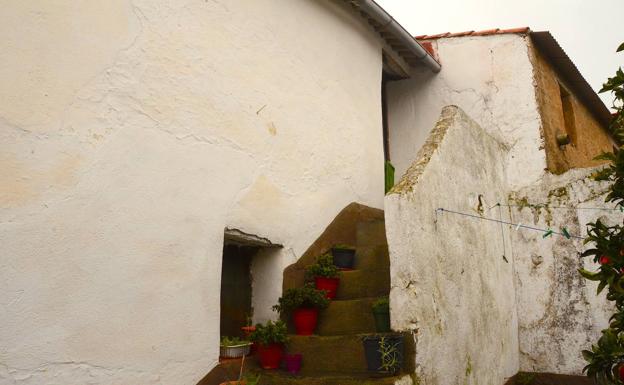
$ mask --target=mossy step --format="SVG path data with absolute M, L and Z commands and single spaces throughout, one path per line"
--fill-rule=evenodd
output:
M 289 336 L 289 341 L 287 345 L 287 351 L 291 353 L 299 353 L 303 354 L 301 374 L 306 375 L 322 372 L 333 372 L 345 374 L 366 374 L 367 368 L 362 339 L 367 334 L 360 334 L 356 335 L 328 336 L 301 336 L 293 335 Z
M 362 270 L 342 271 L 340 279 L 340 284 L 337 292 L 337 296 L 336 300 L 347 300 L 374 297 L 388 296 L 390 289 L 390 277 L 389 266 L 375 270 Z
M 393 385 L 398 381 L 406 377 L 409 379 L 409 376 L 402 375 L 393 377 L 373 378 L 366 376 L 359 376 L 357 375 L 347 376 L 336 374 L 327 374 L 316 376 L 294 376 L 286 372 L 280 371 L 271 371 L 273 372 L 263 371 L 258 385 Z M 408 383 L 411 383 L 411 378 Z
M 323 310 L 319 315 L 317 330 L 317 335 L 347 335 L 352 334 L 375 333 L 375 327 L 374 319 L 371 308 L 372 303 L 378 299 L 378 297 L 365 298 L 350 300 L 337 300 L 331 301 L 327 309 Z
M 357 224 L 356 235 L 356 242 L 357 246 L 380 246 L 387 245 L 387 242 L 385 228 L 385 222 L 379 220 L 377 221 L 361 222 Z
M 367 246 L 358 246 L 356 248 L 356 253 L 354 263 L 354 269 L 359 270 L 376 271 L 389 268 L 389 255 L 387 245 Z

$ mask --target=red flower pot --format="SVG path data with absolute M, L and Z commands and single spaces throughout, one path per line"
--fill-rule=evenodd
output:
M 283 353 L 284 348 L 282 344 L 278 344 L 274 343 L 268 345 L 260 344 L 259 343 L 257 347 L 260 363 L 263 369 L 275 369 L 279 368 L 282 359 Z
M 314 308 L 300 308 L 293 311 L 293 319 L 297 335 L 312 335 L 316 327 L 318 318 L 318 309 Z
M 339 278 L 315 277 L 315 285 L 316 289 L 326 291 L 326 298 L 331 300 L 335 299 L 340 280 Z
M 256 326 L 245 326 L 241 327 L 242 332 L 243 331 L 245 339 L 249 340 L 250 338 L 251 333 L 256 330 Z M 252 342 L 251 346 L 250 353 L 251 354 L 255 353 L 257 349 L 256 347 L 256 343 Z

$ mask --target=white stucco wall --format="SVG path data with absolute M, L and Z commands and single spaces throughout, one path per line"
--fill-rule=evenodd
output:
M 455 104 L 466 111 L 483 129 L 503 144 L 509 150 L 498 158 L 506 170 L 506 183 L 495 188 L 496 200 L 486 199 L 486 204 L 523 202 L 573 206 L 606 207 L 602 197 L 605 187 L 587 177 L 593 170 L 573 170 L 561 176 L 555 176 L 547 172 L 540 117 L 535 94 L 533 72 L 526 37 L 510 34 L 489 36 L 438 39 L 434 44 L 444 68 L 437 76 L 424 73 L 407 80 L 389 83 L 390 156 L 399 177 L 418 159 L 416 155 L 427 139 L 439 112 L 444 105 Z M 603 297 L 595 297 L 595 285 L 583 281 L 576 271 L 580 265 L 577 255 L 584 248 L 580 242 L 571 242 L 559 237 L 542 239 L 542 233 L 504 228 L 505 234 L 513 240 L 506 243 L 507 254 L 513 253 L 514 275 L 513 284 L 517 298 L 519 357 L 519 368 L 524 371 L 581 374 L 584 363 L 579 351 L 589 347 L 607 321 L 609 308 Z M 572 233 L 585 234 L 585 224 L 606 212 L 587 210 L 519 210 L 512 208 L 503 212 L 503 219 L 532 225 L 540 228 L 568 226 Z M 456 157 L 472 151 L 469 144 L 458 142 L 455 148 Z M 441 171 L 452 185 L 465 183 L 452 174 L 456 170 Z M 421 196 L 411 193 L 414 203 L 429 198 L 432 192 L 424 191 Z M 450 192 L 446 187 L 438 189 L 436 199 L 443 201 Z M 456 247 L 472 247 L 473 241 L 465 240 Z M 495 210 L 484 214 L 490 217 L 499 217 Z M 468 198 L 470 190 L 458 194 Z M 438 245 L 438 253 L 445 249 L 446 245 Z M 472 206 L 465 204 L 457 206 L 465 209 Z M 505 287 L 512 286 L 512 282 L 504 282 Z M 558 196 L 563 187 L 565 195 Z M 398 246 L 390 244 L 390 250 Z M 480 172 L 490 173 L 487 168 Z
M 505 196 L 506 180 L 504 161 L 507 152 L 502 143 L 490 135 L 454 105 L 445 108 L 435 128 L 404 177 L 385 199 L 385 217 L 391 264 L 391 321 L 394 330 L 413 331 L 416 339 L 416 372 L 421 384 L 432 385 L 463 384 L 500 384 L 518 371 L 517 321 L 513 273 L 513 257 L 503 247 L 511 241 L 501 239 L 500 225 L 446 213 L 434 214 L 439 207 L 478 215 Z
M 511 149 L 505 160 L 509 167 L 508 182 L 511 189 L 519 188 L 538 181 L 543 174 L 546 163 L 544 153 L 541 149 L 540 122 L 533 81 L 533 68 L 530 61 L 526 37 L 520 35 L 501 35 L 437 39 L 433 43 L 442 63 L 442 71 L 437 75 L 425 72 L 415 73 L 412 79 L 388 83 L 388 110 L 390 157 L 399 179 L 415 159 L 416 155 L 435 123 L 443 106 L 458 105 L 487 132 L 497 138 Z
M 225 225 L 263 236 L 284 245 L 282 251 L 253 264 L 256 277 L 254 302 L 257 320 L 273 316 L 268 310 L 280 292 L 282 268 L 295 260 L 344 206 L 353 201 L 380 208 L 383 203 L 383 162 L 380 91 L 382 63 L 378 36 L 360 19 L 331 2 L 302 0 L 167 1 L 120 0 L 103 2 L 4 2 L 0 20 L 0 173 L 0 384 L 194 384 L 216 364 L 218 352 L 220 268 Z
M 591 270 L 597 270 L 590 258 L 580 259 L 579 254 L 589 247 L 581 240 L 569 239 L 559 236 L 543 238 L 543 234 L 529 231 L 511 231 L 515 268 L 515 280 L 519 319 L 520 365 L 522 370 L 534 372 L 550 372 L 580 375 L 586 363 L 579 352 L 583 349 L 588 349 L 600 337 L 600 331 L 606 327 L 612 311 L 603 294 L 596 297 L 597 284 L 583 279 L 576 271 L 581 267 Z M 595 182 L 590 177 L 592 169 L 571 170 L 562 176 L 546 175 L 540 184 L 511 194 L 510 205 L 517 205 L 521 207 L 508 207 L 507 214 L 511 220 L 540 228 L 550 228 L 558 232 L 565 226 L 571 235 L 586 236 L 586 224 L 600 218 L 611 225 L 621 221 L 622 215 L 619 211 L 596 210 L 592 208 L 613 207 L 603 201 L 608 184 Z M 527 204 L 536 205 L 547 205 L 548 207 L 522 207 Z

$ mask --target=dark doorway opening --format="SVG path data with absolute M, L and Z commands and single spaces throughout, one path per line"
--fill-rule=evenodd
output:
M 247 324 L 252 312 L 252 288 L 251 263 L 253 255 L 256 254 L 259 248 L 225 243 L 223 251 L 223 256 L 221 280 L 221 308 L 220 331 L 221 336 L 235 336 L 242 337 L 242 332 L 241 328 Z

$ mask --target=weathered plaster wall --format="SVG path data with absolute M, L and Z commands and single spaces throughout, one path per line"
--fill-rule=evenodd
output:
M 530 44 L 530 52 L 534 68 L 534 75 L 536 83 L 536 95 L 540 113 L 548 170 L 556 174 L 560 174 L 572 168 L 597 166 L 601 162 L 593 161 L 594 157 L 604 151 L 610 151 L 612 147 L 612 142 L 605 130 L 585 106 L 574 94 L 574 91 L 566 81 L 561 78 L 542 54 L 534 46 Z M 575 129 L 571 144 L 560 147 L 557 143 L 557 134 L 566 134 L 562 102 L 560 92 L 560 84 L 569 92 Z
M 583 279 L 577 271 L 581 266 L 593 271 L 597 267 L 588 259 L 579 259 L 579 253 L 587 248 L 581 240 L 569 240 L 560 236 L 542 238 L 543 234 L 529 231 L 511 231 L 515 268 L 515 280 L 519 319 L 520 365 L 523 371 L 550 372 L 569 374 L 580 374 L 585 363 L 579 351 L 588 348 L 599 336 L 601 331 L 608 323 L 610 308 L 603 296 L 596 297 L 596 284 Z M 556 231 L 566 227 L 572 235 L 586 236 L 586 224 L 600 218 L 607 221 L 622 217 L 620 212 L 590 209 L 610 206 L 604 202 L 605 184 L 593 181 L 590 177 L 591 169 L 569 171 L 561 176 L 547 174 L 540 184 L 512 193 L 509 200 L 508 218 L 513 221 L 541 228 L 551 228 Z M 526 205 L 547 205 L 551 207 L 527 207 Z
M 254 261 L 257 319 L 276 316 L 268 310 L 281 290 L 281 271 L 306 249 L 341 209 L 354 200 L 376 208 L 383 205 L 383 160 L 381 126 L 381 42 L 364 22 L 331 2 L 298 0 L 168 1 L 129 0 L 100 2 L 6 2 L 0 15 L 0 143 L 0 384 L 193 384 L 212 368 L 218 356 L 220 266 L 225 225 L 267 237 L 285 246 L 280 253 Z
M 452 104 L 460 107 L 487 132 L 497 138 L 511 149 L 506 158 L 510 188 L 515 189 L 537 182 L 543 174 L 546 166 L 545 155 L 542 149 L 539 112 L 535 97 L 532 66 L 525 35 L 503 35 L 439 39 L 432 42 L 444 67 L 438 75 L 426 73 L 416 74 L 412 79 L 388 83 L 388 109 L 390 157 L 396 168 L 397 180 L 416 158 L 416 154 L 428 136 L 443 106 Z
M 498 224 L 484 222 L 447 213 L 435 215 L 435 209 L 441 207 L 483 216 L 487 208 L 506 196 L 506 176 L 504 161 L 507 151 L 502 143 L 487 133 L 457 107 L 451 105 L 445 109 L 415 161 L 401 180 L 386 197 L 386 225 L 390 255 L 392 284 L 390 297 L 392 326 L 394 330 L 415 332 L 417 374 L 422 384 L 500 384 L 518 371 L 517 324 L 513 272 L 513 257 L 507 252 L 507 263 L 503 257 L 506 253 Z

